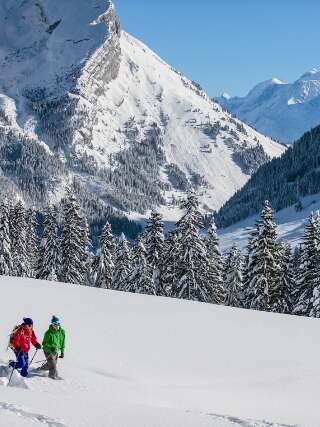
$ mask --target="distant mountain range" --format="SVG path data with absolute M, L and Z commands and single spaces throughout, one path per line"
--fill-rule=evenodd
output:
M 208 211 L 218 208 L 246 183 L 252 173 L 269 159 L 284 152 L 285 147 L 262 135 L 224 111 L 218 103 L 211 101 L 198 84 L 190 80 L 167 64 L 146 46 L 121 30 L 112 1 L 100 0 L 69 0 L 65 2 L 55 2 L 51 0 L 0 0 L 0 190 L 3 194 L 21 196 L 27 203 L 42 206 L 49 201 L 59 201 L 63 195 L 65 185 L 73 183 L 82 202 L 91 207 L 93 214 L 98 216 L 107 206 L 134 218 L 157 206 L 168 219 L 176 212 L 178 199 L 191 188 L 198 190 L 203 208 Z
M 291 144 L 305 132 L 320 124 L 320 71 L 316 68 L 302 75 L 299 79 L 292 83 L 286 83 L 276 78 L 271 79 L 258 84 L 244 97 L 230 97 L 227 93 L 216 99 L 221 105 L 234 114 L 243 121 L 256 129 L 260 132 L 284 143 Z

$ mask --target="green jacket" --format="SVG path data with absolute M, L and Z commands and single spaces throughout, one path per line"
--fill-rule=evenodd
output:
M 49 353 L 54 353 L 58 354 L 59 352 L 64 353 L 65 345 L 65 331 L 61 327 L 57 330 L 55 329 L 50 325 L 49 329 L 47 331 L 44 336 L 43 343 L 42 342 L 44 352 Z

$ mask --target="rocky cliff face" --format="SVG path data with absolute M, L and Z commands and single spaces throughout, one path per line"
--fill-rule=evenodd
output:
M 176 210 L 176 201 L 192 187 L 199 192 L 205 210 L 216 209 L 247 181 L 251 173 L 271 157 L 280 155 L 284 151 L 284 147 L 261 135 L 223 111 L 221 107 L 209 99 L 199 86 L 173 69 L 147 47 L 121 30 L 112 1 L 100 0 L 25 0 L 20 6 L 16 0 L 0 0 L 0 165 L 3 188 L 11 188 L 10 192 L 19 194 L 29 203 L 44 204 L 51 198 L 60 199 L 66 183 L 73 181 L 86 204 L 93 198 L 100 208 L 110 206 L 122 212 L 144 213 L 149 208 L 160 206 L 168 219 Z

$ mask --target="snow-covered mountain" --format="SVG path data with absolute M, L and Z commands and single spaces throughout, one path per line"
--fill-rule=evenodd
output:
M 264 134 L 269 136 L 282 142 L 291 144 L 294 140 L 298 139 L 303 133 L 320 124 L 320 73 L 319 69 L 314 69 L 304 74 L 293 83 L 285 83 L 277 78 L 273 78 L 258 84 L 244 97 L 231 97 L 226 93 L 216 100 L 228 110 L 233 113 L 239 118 Z
M 0 425 L 8 427 L 46 426 L 51 427 L 142 427 L 299 427 L 319 427 L 318 403 L 319 399 L 319 319 L 276 314 L 128 293 L 26 279 L 0 277 L 1 310 L 0 359 Z M 59 315 L 67 336 L 65 358 L 58 363 L 59 373 L 64 381 L 53 381 L 34 372 L 26 380 L 15 374 L 11 388 L 7 386 L 6 362 L 13 354 L 5 352 L 9 331 L 24 316 L 33 316 L 37 337 L 42 338 L 53 313 Z M 40 351 L 33 362 L 44 360 Z
M 279 156 L 285 148 L 265 137 L 223 111 L 219 104 L 211 101 L 198 85 L 177 72 L 142 43 L 120 29 L 112 2 L 105 0 L 56 0 L 26 0 L 21 4 L 13 0 L 0 0 L 0 161 L 2 189 L 21 194 L 27 202 L 42 204 L 49 199 L 59 199 L 66 183 L 75 179 L 82 198 L 97 198 L 102 205 L 110 205 L 120 211 L 141 213 L 156 205 L 163 205 L 166 216 L 175 210 L 175 200 L 191 187 L 197 188 L 205 209 L 217 209 L 238 189 L 245 184 L 252 172 L 270 157 Z

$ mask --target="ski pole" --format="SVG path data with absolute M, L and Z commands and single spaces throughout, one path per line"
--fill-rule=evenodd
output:
M 33 364 L 37 364 L 42 363 L 47 361 L 48 360 L 44 359 L 39 361 L 33 362 Z
M 16 357 L 17 360 L 14 362 L 13 366 L 9 379 L 7 386 L 9 386 L 10 385 L 13 374 L 13 373 L 16 368 L 17 361 L 21 353 L 21 350 Z
M 28 369 L 29 369 L 38 351 L 38 350 L 37 348 L 31 360 L 28 365 Z

